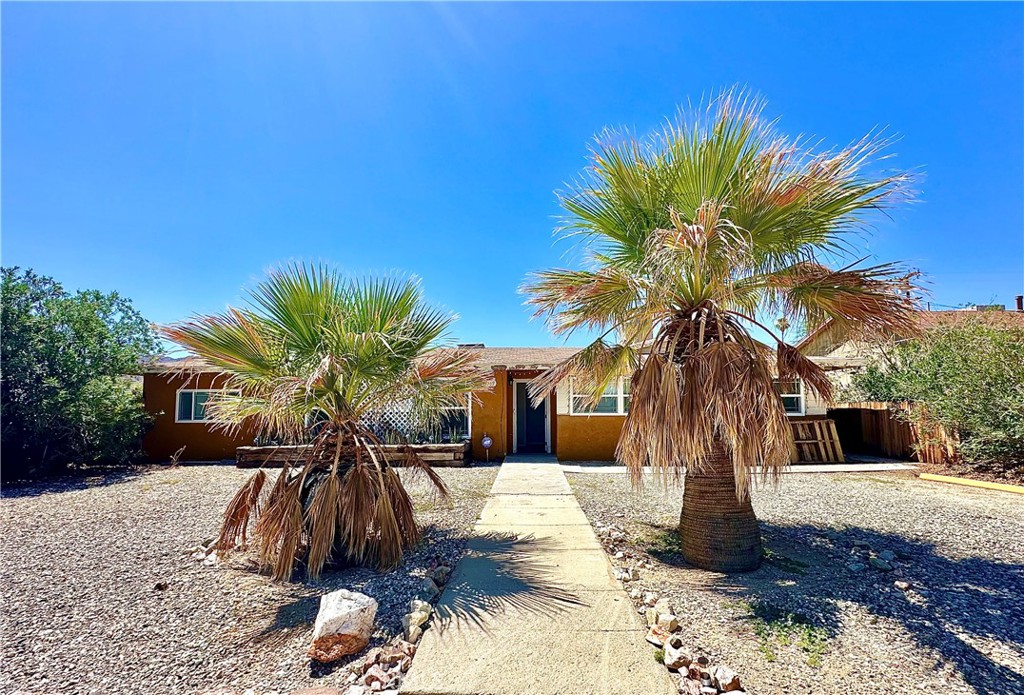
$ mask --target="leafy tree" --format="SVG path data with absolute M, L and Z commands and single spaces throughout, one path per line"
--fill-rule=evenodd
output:
M 960 452 L 967 463 L 995 462 L 1010 466 L 1024 465 L 1024 329 L 1003 327 L 985 322 L 984 315 L 966 316 L 955 325 L 930 329 L 918 338 L 898 343 L 852 378 L 849 396 L 851 400 L 908 401 L 920 406 L 907 411 L 906 416 L 923 424 L 938 423 L 948 432 L 956 432 L 960 440 Z
M 424 423 L 440 420 L 443 408 L 464 406 L 468 393 L 492 386 L 492 374 L 476 365 L 476 353 L 444 347 L 439 343 L 455 317 L 427 307 L 416 282 L 399 280 L 345 280 L 329 269 L 292 266 L 273 273 L 250 293 L 247 307 L 165 328 L 164 334 L 228 375 L 225 392 L 207 402 L 208 411 L 228 429 L 250 425 L 266 438 L 311 442 L 301 466 L 284 468 L 271 487 L 261 469 L 238 492 L 227 509 L 218 545 L 225 550 L 244 542 L 252 519 L 261 560 L 280 580 L 290 577 L 297 562 L 303 560 L 310 575 L 317 576 L 330 559 L 375 564 L 382 569 L 397 566 L 405 549 L 419 538 L 412 501 L 393 465 L 411 466 L 444 492 L 443 480 L 409 448 L 401 461 L 389 461 L 380 441 L 363 423 L 370 414 L 402 402 Z
M 56 280 L 14 267 L 2 269 L 2 327 L 0 375 L 3 479 L 26 478 L 54 472 L 65 467 L 97 463 L 125 464 L 138 455 L 138 445 L 148 419 L 142 405 L 140 388 L 127 376 L 138 373 L 141 362 L 156 352 L 159 345 L 150 326 L 126 299 L 115 293 L 106 294 L 91 290 L 68 294 Z
M 763 479 L 775 479 L 788 462 L 792 432 L 772 379 L 798 379 L 827 399 L 831 387 L 823 371 L 758 320 L 758 316 L 782 316 L 789 325 L 818 325 L 829 318 L 841 325 L 887 331 L 907 326 L 912 312 L 903 269 L 893 265 L 859 267 L 853 254 L 865 211 L 888 205 L 906 178 L 901 175 L 871 176 L 866 169 L 885 144 L 868 139 L 843 149 L 820 152 L 780 134 L 762 115 L 763 104 L 740 94 L 726 93 L 710 107 L 682 115 L 656 136 L 640 140 L 626 133 L 604 133 L 596 144 L 590 168 L 560 198 L 567 215 L 564 232 L 581 240 L 590 255 L 591 269 L 542 271 L 527 283 L 528 299 L 559 335 L 581 329 L 599 331 L 599 339 L 534 382 L 534 397 L 550 391 L 559 380 L 572 376 L 597 398 L 613 378 L 632 373 L 632 398 L 616 454 L 638 484 L 648 463 L 663 480 L 685 479 L 680 527 L 683 554 L 692 565 L 719 571 L 752 570 L 762 562 L 762 545 L 749 494 L 750 483 L 759 469 Z M 755 325 L 773 338 L 774 350 L 751 337 Z

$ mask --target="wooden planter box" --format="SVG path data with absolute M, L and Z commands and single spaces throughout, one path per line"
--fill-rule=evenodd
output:
M 307 445 L 283 445 L 279 446 L 245 446 L 236 448 L 236 468 L 281 467 L 285 462 L 294 463 L 301 459 L 308 447 Z M 451 444 L 414 444 L 410 447 L 425 461 L 433 467 L 464 467 L 469 463 L 471 447 L 468 442 Z M 403 447 L 398 445 L 384 445 L 385 454 L 389 460 L 400 458 Z

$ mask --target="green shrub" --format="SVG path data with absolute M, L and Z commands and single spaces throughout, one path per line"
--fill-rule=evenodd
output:
M 853 378 L 848 396 L 854 400 L 908 401 L 918 405 L 906 416 L 926 424 L 935 423 L 960 436 L 960 452 L 967 463 L 998 462 L 1004 465 L 1017 466 L 1024 464 L 1024 330 L 997 327 L 982 319 L 946 328 L 931 330 L 919 338 L 900 343 Z
M 0 397 L 2 476 L 4 480 L 38 477 L 72 466 L 95 464 L 126 464 L 135 458 L 148 418 L 142 406 L 141 387 L 129 376 L 138 372 L 141 361 L 157 351 L 158 345 L 152 329 L 127 300 L 116 293 L 105 294 L 90 290 L 69 294 L 55 280 L 15 268 L 3 268 L 0 291 L 2 341 L 0 345 Z

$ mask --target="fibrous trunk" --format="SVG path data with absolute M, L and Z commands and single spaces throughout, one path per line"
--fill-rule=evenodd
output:
M 764 554 L 757 520 L 748 494 L 741 500 L 737 500 L 735 475 L 731 459 L 723 443 L 719 441 L 699 473 L 688 471 L 685 480 L 683 504 L 679 527 L 684 557 L 688 563 L 702 569 L 723 572 L 742 572 L 756 570 L 760 565 Z

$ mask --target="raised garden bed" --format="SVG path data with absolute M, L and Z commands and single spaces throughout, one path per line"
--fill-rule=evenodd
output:
M 240 468 L 281 467 L 285 462 L 294 463 L 300 460 L 308 448 L 308 445 L 282 445 L 278 446 L 250 446 L 238 447 L 236 451 L 236 466 Z M 471 448 L 469 442 L 448 444 L 416 444 L 410 445 L 420 458 L 429 463 L 434 467 L 463 467 L 469 464 Z M 385 453 L 390 460 L 397 460 L 403 455 L 404 445 L 384 445 Z

